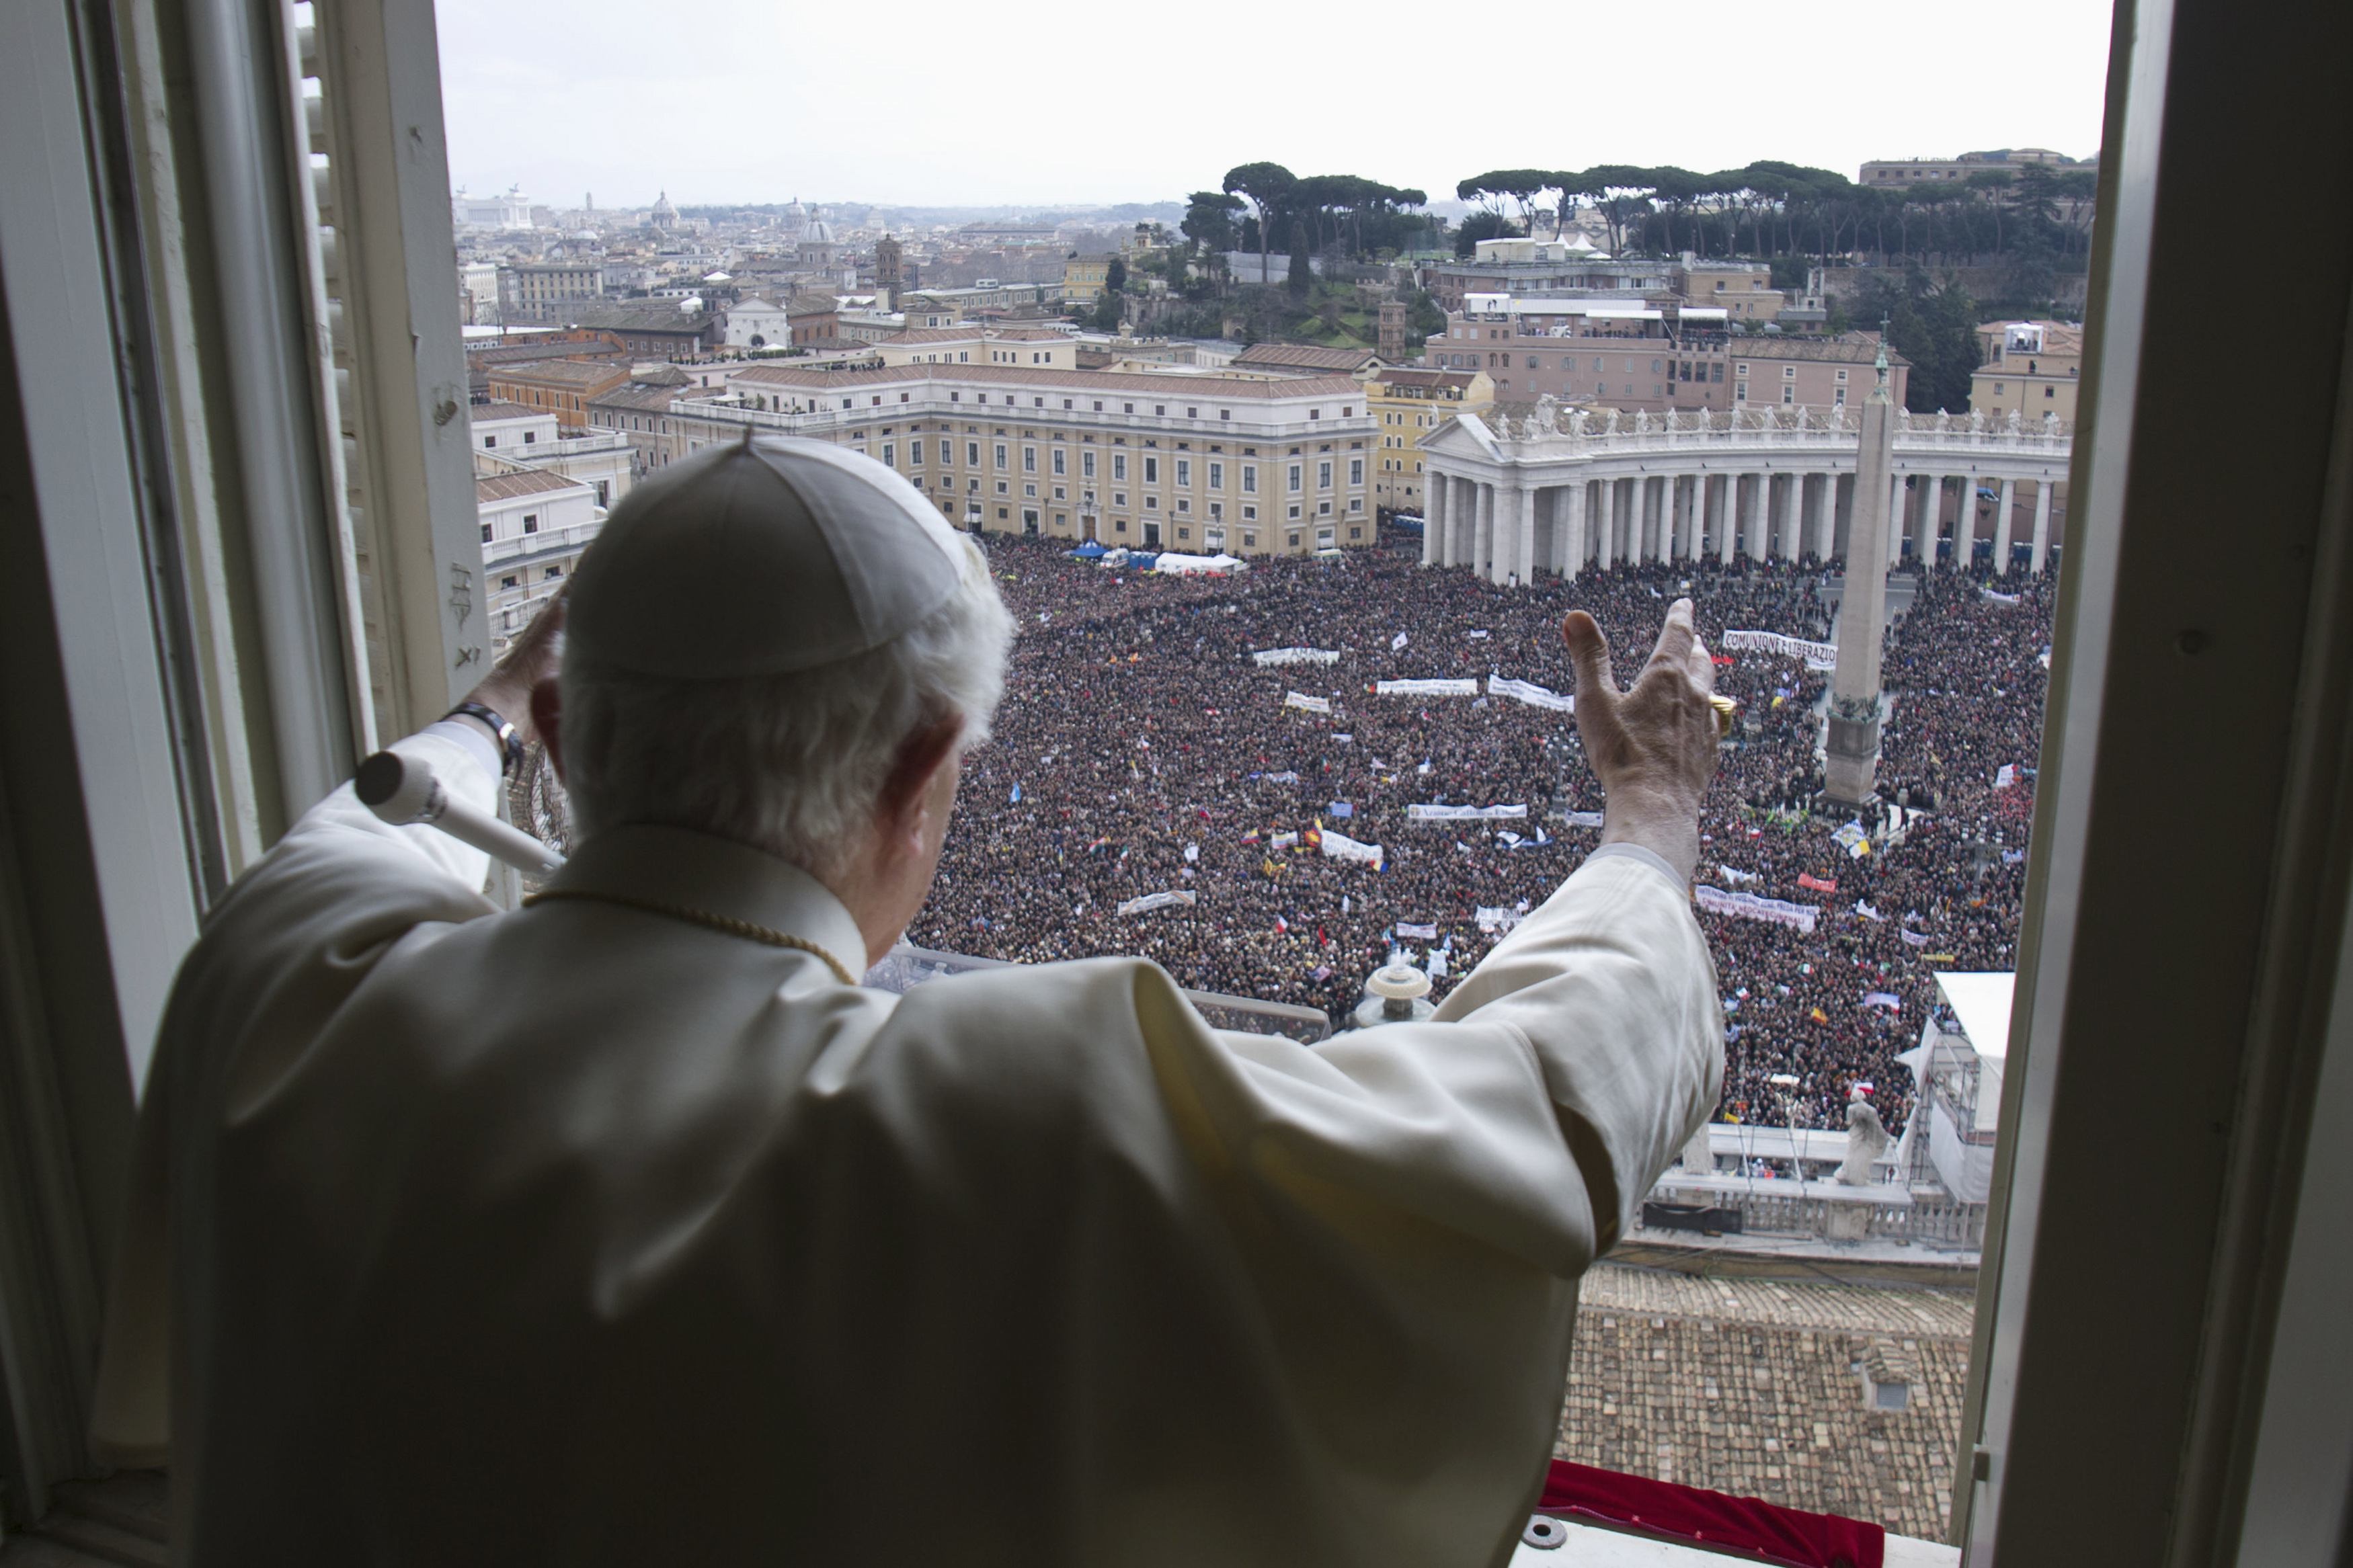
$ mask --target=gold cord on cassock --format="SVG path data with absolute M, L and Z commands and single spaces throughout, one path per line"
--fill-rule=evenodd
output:
M 526 896 L 522 901 L 527 907 L 547 900 L 567 899 L 605 902 L 647 913 L 664 916 L 769 946 L 801 952 L 819 958 L 843 984 L 855 986 L 860 982 L 834 954 L 810 941 L 743 920 L 663 902 L 585 889 L 548 888 Z

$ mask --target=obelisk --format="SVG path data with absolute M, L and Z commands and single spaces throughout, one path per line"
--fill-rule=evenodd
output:
M 1873 798 L 1880 735 L 1882 641 L 1885 620 L 1886 574 L 1894 412 L 1889 388 L 1889 369 L 1883 331 L 1875 364 L 1876 384 L 1863 405 L 1839 617 L 1839 636 L 1827 721 L 1826 751 L 1826 795 L 1841 805 L 1859 806 Z

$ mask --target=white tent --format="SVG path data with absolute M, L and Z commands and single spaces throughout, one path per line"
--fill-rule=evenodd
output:
M 1164 574 L 1224 574 L 1246 568 L 1246 563 L 1234 556 L 1221 552 L 1212 556 L 1164 552 L 1158 555 L 1155 569 Z

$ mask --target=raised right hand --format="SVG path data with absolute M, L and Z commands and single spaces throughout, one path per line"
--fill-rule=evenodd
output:
M 1591 615 L 1572 610 L 1562 629 L 1577 678 L 1575 718 L 1588 761 L 1605 791 L 1604 843 L 1629 842 L 1653 850 L 1689 880 L 1698 863 L 1698 806 L 1717 764 L 1719 731 L 1713 703 L 1713 662 L 1694 629 L 1693 604 L 1682 597 L 1672 605 L 1655 648 L 1630 689 L 1620 691 L 1610 669 L 1609 644 Z

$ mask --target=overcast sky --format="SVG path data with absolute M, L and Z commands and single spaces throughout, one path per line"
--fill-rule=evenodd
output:
M 776 4 L 775 0 L 438 0 L 452 182 L 480 194 L 518 184 L 537 202 L 642 206 L 665 189 L 676 203 L 786 201 L 977 205 L 1176 200 L 1240 163 L 1270 158 L 1300 174 L 1352 174 L 1450 197 L 1458 180 L 1493 167 L 1677 164 L 1703 172 L 1769 157 L 1855 174 L 1862 160 L 2042 145 L 2080 157 L 2098 148 L 2109 14 L 2101 0 L 1814 0 L 1801 6 L 1701 0 L 1656 6 L 1543 0 L 1504 20 L 1450 22 L 1443 5 L 1211 0 L 1150 5 L 1044 0 L 1002 5 Z

